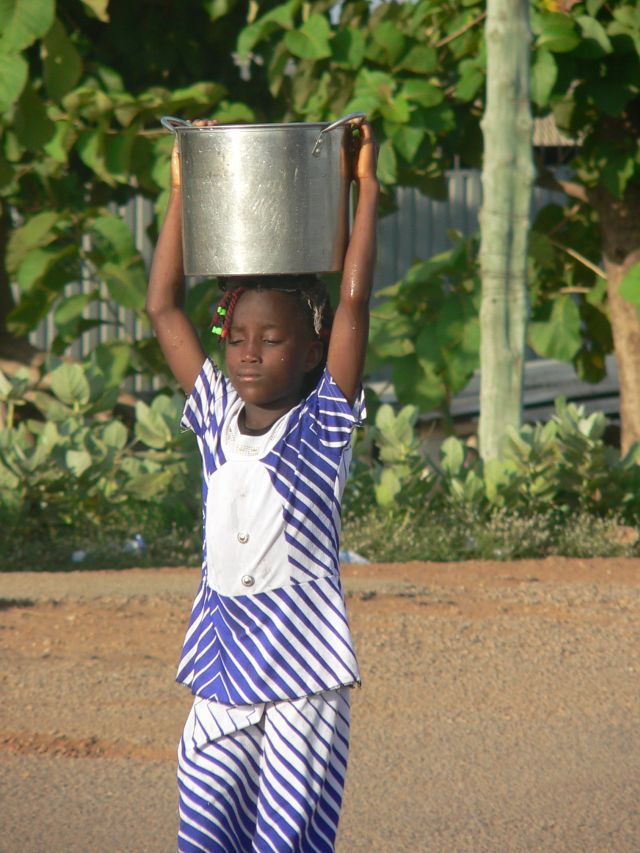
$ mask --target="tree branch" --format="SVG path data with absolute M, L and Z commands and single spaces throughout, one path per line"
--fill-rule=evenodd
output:
M 606 281 L 607 277 L 603 270 L 584 256 L 575 250 L 560 243 L 554 240 L 550 240 L 551 244 L 557 248 L 565 252 L 597 275 Z
M 486 17 L 486 11 L 481 13 L 478 17 L 467 24 L 457 31 L 443 39 L 434 46 L 437 49 L 444 46 L 454 40 L 468 31 L 484 20 Z

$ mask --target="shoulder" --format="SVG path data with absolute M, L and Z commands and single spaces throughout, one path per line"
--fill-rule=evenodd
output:
M 181 423 L 182 427 L 200 433 L 206 428 L 215 412 L 220 417 L 237 395 L 231 384 L 220 370 L 210 358 L 206 358 L 197 377 L 193 388 L 186 401 Z
M 366 415 L 363 389 L 360 390 L 352 407 L 326 367 L 316 387 L 303 402 L 300 412 L 300 420 L 314 433 L 322 445 L 341 447 L 349 444 L 354 428 L 361 425 Z

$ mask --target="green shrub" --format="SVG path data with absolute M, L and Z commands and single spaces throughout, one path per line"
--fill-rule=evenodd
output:
M 347 512 L 357 513 L 360 499 L 369 488 L 378 506 L 418 512 L 427 505 L 431 512 L 450 514 L 471 512 L 486 520 L 500 508 L 515 516 L 553 516 L 558 523 L 577 512 L 601 518 L 615 517 L 628 524 L 636 524 L 640 519 L 640 445 L 635 445 L 624 458 L 604 442 L 606 419 L 600 412 L 586 416 L 583 407 L 558 401 L 551 419 L 546 424 L 528 425 L 510 432 L 501 458 L 484 464 L 476 452 L 458 438 L 450 437 L 443 442 L 437 459 L 433 460 L 421 449 L 413 430 L 416 414 L 415 407 L 404 407 L 396 415 L 388 404 L 379 408 L 373 425 L 357 447 L 359 457 L 354 467 L 354 485 L 358 499 L 351 493 L 346 495 Z
M 474 559 L 510 560 L 558 555 L 573 557 L 630 556 L 639 554 L 637 531 L 624 525 L 618 518 L 596 518 L 586 513 L 575 514 L 568 524 L 559 524 L 555 513 L 519 515 L 499 508 L 487 515 L 461 511 L 437 512 L 423 507 L 422 511 L 377 508 L 362 515 L 350 514 L 344 518 L 342 547 L 375 562 L 395 562 L 412 560 L 444 562 Z
M 182 405 L 180 398 L 158 395 L 149 406 L 139 400 L 129 420 L 113 415 L 119 386 L 102 353 L 103 364 L 94 359 L 83 365 L 56 361 L 37 384 L 20 372 L 12 380 L 0 372 L 0 520 L 3 543 L 2 563 L 15 562 L 25 541 L 33 549 L 42 544 L 45 558 L 57 552 L 57 543 L 65 551 L 77 540 L 79 549 L 118 547 L 118 539 L 128 540 L 135 532 L 150 531 L 191 530 L 199 511 L 196 447 L 190 437 L 175 433 Z

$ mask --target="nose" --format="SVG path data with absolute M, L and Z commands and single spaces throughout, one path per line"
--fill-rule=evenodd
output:
M 260 359 L 259 349 L 253 341 L 247 341 L 245 346 L 241 355 L 241 361 L 244 363 L 257 363 Z

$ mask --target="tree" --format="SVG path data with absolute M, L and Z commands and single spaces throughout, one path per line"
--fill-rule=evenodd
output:
M 606 298 L 618 368 L 620 387 L 621 444 L 624 452 L 640 437 L 640 321 L 629 300 L 640 305 L 640 112 L 640 9 L 635 3 L 619 0 L 614 2 L 565 0 L 547 3 L 533 14 L 533 28 L 538 40 L 533 72 L 534 99 L 540 111 L 551 111 L 559 128 L 577 142 L 570 164 L 572 177 L 557 182 L 571 199 L 565 220 L 568 225 L 575 223 L 574 234 L 594 225 L 599 237 L 591 252 L 591 261 L 603 263 L 606 284 Z M 602 305 L 605 293 L 592 270 L 587 295 L 592 306 Z
M 0 6 L 0 126 L 3 132 L 0 153 L 0 356 L 27 359 L 32 354 L 25 337 L 48 314 L 53 312 L 57 333 L 52 350 L 60 354 L 77 335 L 103 320 L 86 316 L 92 304 L 101 301 L 133 309 L 143 319 L 146 272 L 128 229 L 113 208 L 139 192 L 157 200 L 160 208 L 168 185 L 167 163 L 172 139 L 158 124 L 161 114 L 179 112 L 192 116 L 215 114 L 223 121 L 256 119 L 248 103 L 230 100 L 229 90 L 248 101 L 265 98 L 264 87 L 243 83 L 228 47 L 246 19 L 234 2 L 187 0 L 176 10 L 148 0 L 134 4 L 121 0 L 28 0 L 9 0 Z M 118 350 L 121 373 L 133 368 L 161 370 L 153 339 L 113 345 Z M 107 295 L 97 285 L 89 294 L 65 295 L 67 285 L 87 276 L 106 285 Z M 9 282 L 19 286 L 19 298 L 15 305 Z M 144 21 L 144 38 L 140 38 L 140 21 Z
M 481 235 L 480 258 L 482 283 L 480 364 L 481 370 L 479 441 L 480 453 L 485 461 L 499 456 L 504 437 L 509 427 L 519 429 L 522 417 L 522 393 L 527 314 L 527 241 L 532 186 L 534 178 L 532 151 L 532 124 L 529 90 L 530 34 L 528 0 L 488 0 L 488 12 L 485 29 L 487 48 L 487 84 L 486 109 L 482 124 L 484 134 L 483 201 L 480 215 Z
M 393 207 L 393 186 L 410 186 L 442 198 L 445 172 L 457 160 L 476 168 L 482 161 L 481 121 L 486 68 L 482 0 L 419 0 L 413 3 L 317 0 L 242 4 L 236 0 L 193 0 L 161 6 L 152 0 L 132 4 L 121 0 L 8 0 L 0 6 L 0 120 L 3 138 L 0 153 L 0 251 L 13 231 L 0 272 L 0 338 L 12 352 L 16 341 L 52 310 L 58 326 L 58 350 L 92 320 L 85 317 L 91 300 L 60 300 L 64 288 L 88 263 L 106 283 L 112 297 L 141 306 L 142 265 L 107 205 L 140 191 L 162 202 L 170 137 L 156 128 L 161 114 L 213 115 L 223 120 L 325 120 L 359 108 L 370 114 L 380 143 L 380 175 L 387 187 L 385 207 Z M 605 357 L 615 341 L 621 384 L 624 447 L 637 435 L 640 352 L 638 321 L 631 303 L 640 304 L 639 246 L 640 11 L 632 0 L 533 0 L 532 98 L 537 116 L 553 115 L 557 125 L 576 142 L 566 163 L 571 178 L 561 181 L 570 203 L 550 207 L 539 216 L 530 234 L 530 345 L 540 354 L 573 362 L 580 376 L 595 382 L 605 373 Z M 391 360 L 399 399 L 424 406 L 446 405 L 477 365 L 478 290 L 468 245 L 455 244 L 450 257 L 412 269 L 407 286 L 400 282 L 372 326 L 373 358 Z M 137 366 L 160 370 L 152 342 L 135 346 Z M 18 281 L 21 296 L 12 310 L 8 279 Z M 138 21 L 145 20 L 145 39 L 139 39 Z

